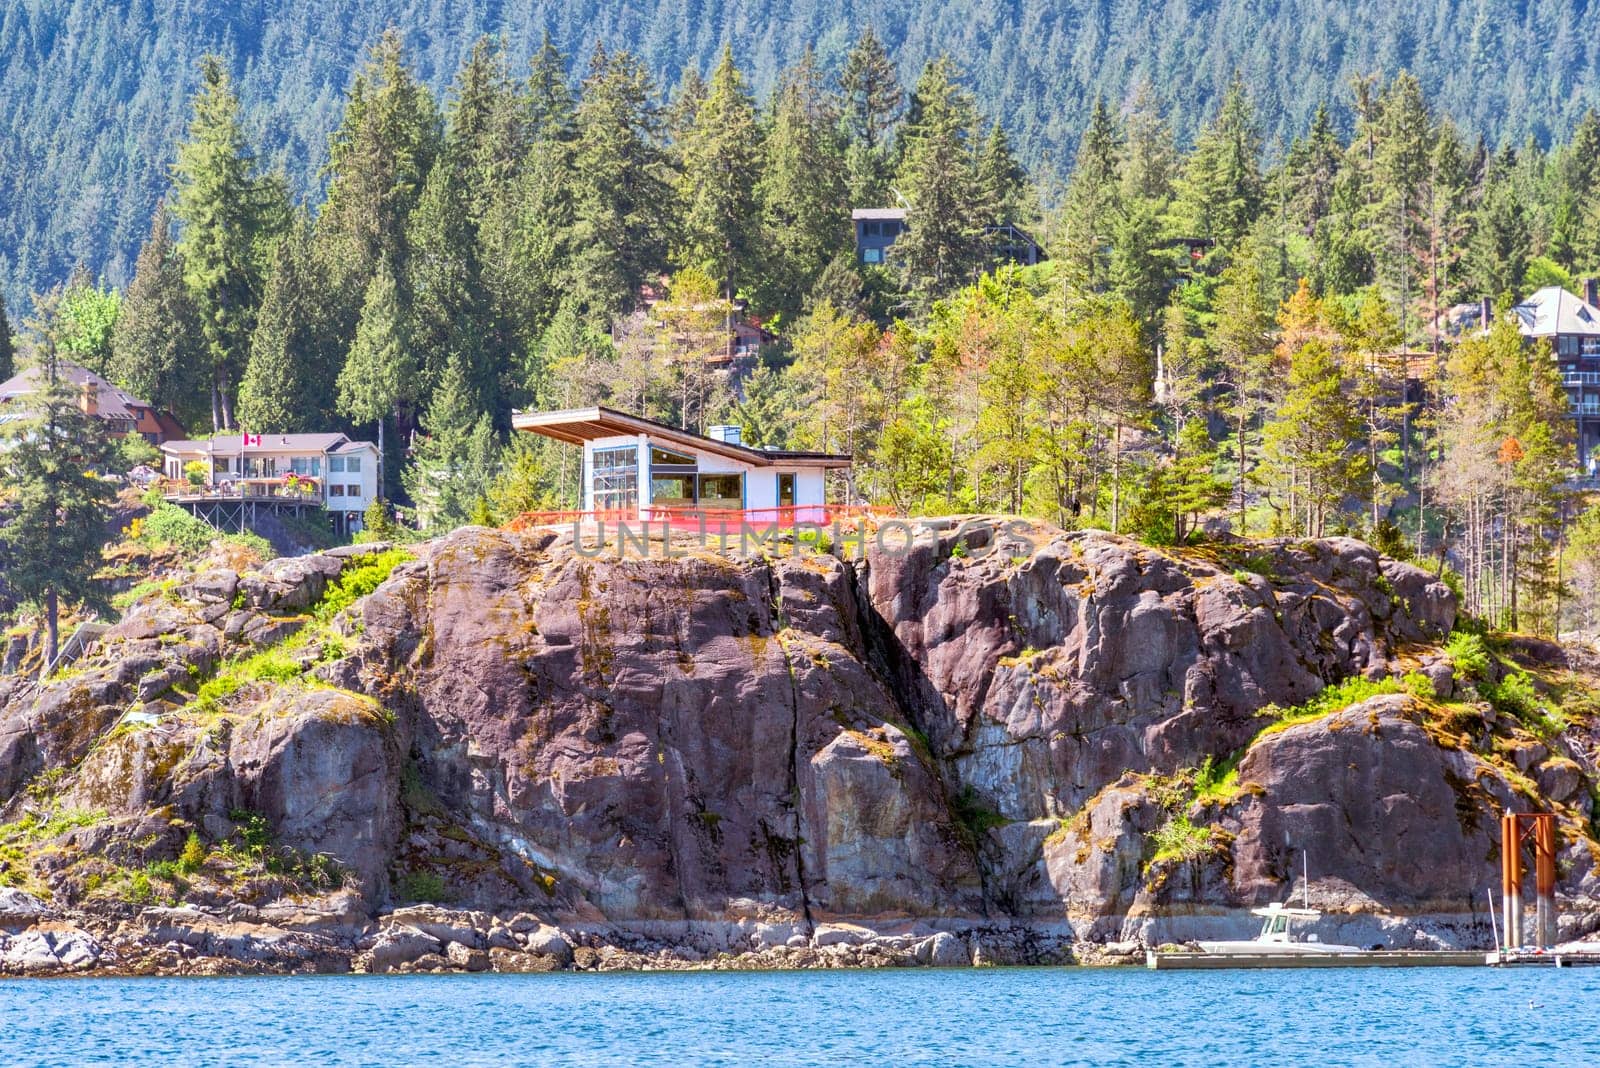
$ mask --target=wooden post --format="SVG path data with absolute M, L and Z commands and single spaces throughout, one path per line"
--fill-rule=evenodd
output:
M 1521 910 L 1520 906 L 1521 860 L 1520 845 L 1516 815 L 1509 813 L 1502 815 L 1502 905 L 1504 912 L 1503 922 L 1505 946 L 1507 950 L 1521 948 Z

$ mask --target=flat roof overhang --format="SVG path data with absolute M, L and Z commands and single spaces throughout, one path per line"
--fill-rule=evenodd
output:
M 832 469 L 848 468 L 853 459 L 847 454 L 758 449 L 710 438 L 648 419 L 597 406 L 589 408 L 513 414 L 512 425 L 514 429 L 538 434 L 572 445 L 613 437 L 645 435 L 655 440 L 703 453 L 718 455 L 757 466 L 802 466 Z

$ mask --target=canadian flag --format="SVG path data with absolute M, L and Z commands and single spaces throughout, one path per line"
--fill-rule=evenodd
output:
M 260 446 L 262 442 L 262 437 L 258 434 L 251 434 L 247 432 L 243 434 L 243 443 L 244 447 L 256 446 Z

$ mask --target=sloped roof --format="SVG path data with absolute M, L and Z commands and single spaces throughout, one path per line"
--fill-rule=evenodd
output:
M 858 208 L 852 210 L 852 220 L 904 220 L 908 214 L 907 209 L 892 207 L 890 208 Z
M 843 468 L 851 465 L 850 455 L 784 450 L 760 449 L 707 437 L 649 419 L 598 406 L 589 408 L 530 413 L 513 413 L 512 425 L 516 430 L 536 433 L 569 444 L 578 444 L 603 438 L 644 434 L 657 441 L 673 443 L 685 448 L 743 461 L 758 467 L 789 465 L 830 468 Z
M 79 365 L 62 361 L 57 364 L 61 378 L 79 388 L 92 383 L 96 392 L 98 415 L 108 419 L 124 419 L 132 421 L 138 418 L 134 409 L 151 409 L 152 405 Z M 35 366 L 27 368 L 0 384 L 0 404 L 40 391 L 43 385 L 42 369 Z
M 1600 336 L 1600 310 L 1559 286 L 1549 286 L 1536 291 L 1523 302 L 1513 307 L 1510 312 L 1517 317 L 1522 335 L 1532 337 L 1552 337 L 1558 335 L 1579 335 Z
M 189 440 L 169 441 L 159 446 L 163 451 L 178 454 L 204 454 L 228 456 L 241 455 L 261 455 L 277 453 L 325 453 L 338 450 L 350 442 L 345 435 L 336 433 L 272 435 L 261 435 L 261 443 L 244 446 L 242 433 L 233 433 L 206 440 Z

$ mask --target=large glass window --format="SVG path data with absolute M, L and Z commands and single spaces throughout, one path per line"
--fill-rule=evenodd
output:
M 346 470 L 350 473 L 360 473 L 362 469 L 362 462 L 360 457 L 357 456 L 347 457 L 347 466 Z
M 652 505 L 663 507 L 687 507 L 694 505 L 695 478 L 693 474 L 663 474 L 652 470 L 650 501 Z
M 703 509 L 728 510 L 742 510 L 744 506 L 743 499 L 743 476 L 739 474 L 698 475 L 698 506 Z
M 345 470 L 345 458 L 340 456 L 333 456 L 329 458 L 329 469 L 330 473 L 343 473 Z
M 696 461 L 693 457 L 668 450 L 658 446 L 652 446 L 650 450 L 651 464 L 653 469 L 663 467 L 695 467 Z
M 599 449 L 592 452 L 592 478 L 593 508 L 597 511 L 626 511 L 636 509 L 638 502 L 638 449 L 634 445 L 622 448 Z
M 293 457 L 290 461 L 290 471 L 295 474 L 321 477 L 321 457 Z

